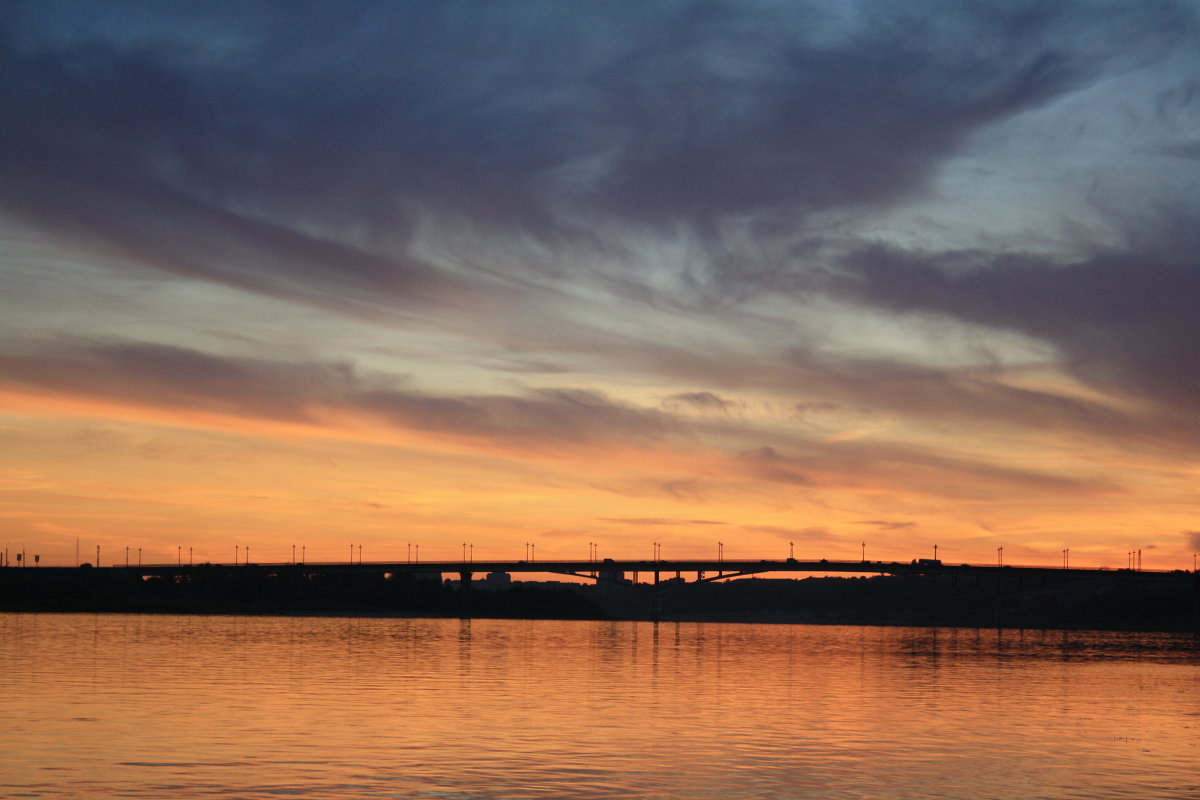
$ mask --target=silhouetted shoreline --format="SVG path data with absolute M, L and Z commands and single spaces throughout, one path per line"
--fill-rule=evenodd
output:
M 657 593 L 650 585 L 597 585 L 532 581 L 476 586 L 464 593 L 457 581 L 411 576 L 330 575 L 299 577 L 250 568 L 234 569 L 215 567 L 180 580 L 145 578 L 129 570 L 6 570 L 0 572 L 0 611 L 245 615 L 427 617 L 634 620 L 800 624 L 879 625 L 1184 632 L 1196 630 L 1196 591 L 1187 585 L 1123 584 L 1060 586 L 1014 596 L 990 596 L 949 584 L 893 577 L 776 579 L 748 578 L 720 583 L 677 584 Z

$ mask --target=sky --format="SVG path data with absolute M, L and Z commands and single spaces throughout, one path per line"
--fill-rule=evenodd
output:
M 173 2 L 0 0 L 0 540 L 52 564 L 125 558 L 231 561 L 248 546 L 255 562 L 344 558 L 458 559 L 467 544 L 477 559 L 620 557 L 706 557 L 906 560 L 933 555 L 955 562 L 1072 565 L 1125 567 L 1137 549 L 1146 568 L 1192 568 L 1200 536 L 1200 8 L 1189 1 L 739 2 Z

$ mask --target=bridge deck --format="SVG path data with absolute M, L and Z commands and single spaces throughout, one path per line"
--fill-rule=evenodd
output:
M 1066 577 L 1189 582 L 1195 579 L 1195 573 L 1183 570 L 1143 570 L 1015 565 L 956 564 L 921 562 L 799 560 L 724 560 L 639 560 L 455 561 L 419 562 L 395 561 L 294 563 L 288 562 L 227 565 L 215 564 L 151 564 L 104 567 L 105 570 L 130 570 L 146 576 L 180 575 L 213 568 L 267 570 L 272 572 L 335 573 L 384 573 L 399 574 L 460 573 L 560 574 L 590 577 L 600 573 L 629 575 L 636 572 L 640 578 L 651 578 L 656 572 L 661 580 L 677 574 L 703 574 L 706 579 L 768 573 L 825 573 L 918 575 L 971 575 L 979 577 Z M 62 571 L 79 568 L 41 566 L 34 569 Z

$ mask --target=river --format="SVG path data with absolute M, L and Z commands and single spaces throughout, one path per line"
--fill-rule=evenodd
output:
M 47 798 L 628 798 L 971 798 L 1134 798 L 1200 798 L 1200 650 L 1195 635 L 1170 634 L 693 623 L 84 614 L 0 614 L 0 796 Z

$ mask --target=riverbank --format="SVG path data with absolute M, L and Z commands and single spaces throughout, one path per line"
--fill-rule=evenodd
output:
M 1186 632 L 1196 630 L 1196 595 L 1190 586 L 1119 583 L 1055 587 L 1005 594 L 952 584 L 895 577 L 776 579 L 748 578 L 720 583 L 676 584 L 656 591 L 650 585 L 589 584 L 522 582 L 464 592 L 456 581 L 411 578 L 389 579 L 352 576 L 302 580 L 264 572 L 212 569 L 182 580 L 150 579 L 124 572 L 7 570 L 0 574 L 0 611 L 244 615 L 435 617 L 466 617 L 512 619 L 586 619 L 809 624 Z

